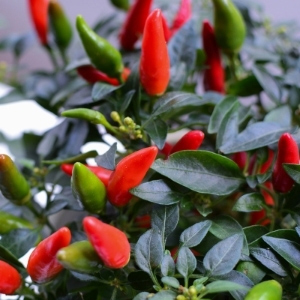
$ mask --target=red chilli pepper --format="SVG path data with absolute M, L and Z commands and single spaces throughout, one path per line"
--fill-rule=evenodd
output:
M 118 79 L 109 77 L 109 76 L 93 67 L 92 65 L 84 65 L 77 68 L 77 73 L 84 79 L 88 82 L 92 84 L 96 83 L 97 82 L 104 82 L 114 86 L 116 86 L 120 85 L 120 83 Z M 126 81 L 128 77 L 130 74 L 130 69 L 129 69 L 125 67 L 121 75 L 123 81 Z
M 203 21 L 202 34 L 203 48 L 206 55 L 206 59 L 205 64 L 207 68 L 204 71 L 203 77 L 204 89 L 206 91 L 215 91 L 221 93 L 225 93 L 225 80 L 224 69 L 222 65 L 222 61 L 220 51 L 216 39 L 214 29 L 207 19 Z
M 132 195 L 129 190 L 139 185 L 142 181 L 155 159 L 159 149 L 155 146 L 151 146 L 137 151 L 127 156 L 120 161 L 117 165 L 109 180 L 107 188 L 107 193 L 108 199 L 113 206 L 121 207 L 127 204 L 131 199 Z
M 41 283 L 47 282 L 51 280 L 63 270 L 63 266 L 57 261 L 56 256 L 57 253 L 60 249 L 69 245 L 71 241 L 71 234 L 70 230 L 66 227 L 62 227 L 54 233 L 39 243 L 30 256 L 27 267 L 27 271 L 30 276 L 34 282 Z
M 140 68 L 140 81 L 147 94 L 154 96 L 162 95 L 167 88 L 170 77 L 170 63 L 167 45 L 164 34 L 162 19 L 162 14 L 160 9 L 156 9 L 148 17 L 145 25 L 141 51 Z
M 130 259 L 130 245 L 126 235 L 122 231 L 117 228 L 105 223 L 98 219 L 94 217 L 88 216 L 83 219 L 83 227 L 91 244 L 104 264 L 106 266 L 113 269 L 117 269 L 122 268 L 127 265 Z
M 147 215 L 136 216 L 134 220 L 134 224 L 139 228 L 143 228 L 147 229 L 151 228 L 151 216 L 149 214 L 145 214 Z
M 192 14 L 191 0 L 181 0 L 181 2 L 179 8 L 175 17 L 173 21 L 173 23 L 170 29 L 172 35 L 177 31 L 191 18 Z
M 112 170 L 106 169 L 102 167 L 98 166 L 92 166 L 86 165 L 86 167 L 88 167 L 103 183 L 107 188 L 109 178 L 113 172 Z M 65 173 L 70 176 L 72 176 L 73 166 L 73 164 L 62 164 L 61 166 L 61 170 Z
M 47 38 L 48 30 L 48 14 L 49 0 L 29 0 L 28 5 L 29 3 L 29 9 L 31 16 L 32 21 L 41 44 L 45 46 L 48 45 L 48 36 Z
M 233 154 L 231 157 L 232 160 L 239 166 L 240 170 L 244 170 L 245 166 L 246 166 L 247 158 L 247 152 L 243 151 L 242 152 L 238 152 Z
M 172 148 L 170 152 L 170 155 L 176 152 L 182 151 L 185 150 L 197 150 L 201 145 L 205 136 L 203 132 L 198 130 L 192 130 L 185 134 Z
M 135 1 L 129 10 L 127 16 L 123 25 L 119 36 L 121 47 L 125 50 L 130 51 L 134 49 L 135 44 L 142 35 L 144 30 L 145 23 L 147 18 L 150 13 L 152 2 L 154 0 L 135 0 Z
M 0 294 L 11 295 L 12 295 L 21 287 L 22 283 L 22 278 L 19 272 L 13 267 L 7 263 L 1 260 L 0 261 L 0 275 L 1 273 L 0 280 Z
M 167 43 L 171 37 L 172 34 L 170 28 L 169 28 L 167 20 L 163 13 L 162 14 L 162 21 L 164 33 L 164 36 Z
M 280 193 L 285 193 L 289 192 L 292 188 L 294 184 L 294 180 L 287 174 L 283 167 L 283 163 L 299 164 L 299 149 L 297 144 L 292 135 L 288 133 L 281 134 L 278 144 L 278 150 L 277 157 L 274 168 L 272 174 L 272 182 L 274 190 Z

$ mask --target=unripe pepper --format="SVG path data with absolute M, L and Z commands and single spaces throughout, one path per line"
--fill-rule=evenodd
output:
M 31 197 L 31 193 L 29 185 L 24 176 L 20 172 L 15 164 L 9 156 L 5 154 L 0 154 L 0 190 L 4 196 L 6 198 L 12 202 L 17 205 L 22 205 L 29 201 Z
M 73 34 L 72 27 L 69 20 L 65 14 L 63 9 L 59 2 L 56 0 L 50 0 L 49 7 L 49 15 L 51 28 L 57 45 L 61 50 L 64 50 L 68 48 L 72 39 Z
M 225 93 L 225 74 L 224 69 L 222 65 L 222 61 L 220 51 L 216 40 L 215 33 L 214 29 L 208 20 L 203 20 L 202 35 L 203 48 L 206 56 L 205 63 L 206 67 L 204 71 L 203 77 L 204 91 L 215 91 L 221 93 Z
M 170 152 L 170 155 L 176 152 L 186 150 L 196 150 L 200 147 L 202 143 L 204 138 L 204 134 L 202 131 L 198 130 L 191 130 L 182 136 L 172 148 Z
M 107 188 L 107 193 L 110 203 L 117 207 L 121 207 L 127 204 L 131 200 L 132 196 L 129 190 L 135 187 L 140 184 L 154 161 L 158 152 L 158 148 L 156 146 L 152 146 L 137 151 L 129 155 L 124 158 L 118 163 L 109 180 Z
M 280 193 L 285 193 L 289 192 L 292 188 L 294 184 L 294 180 L 290 177 L 284 169 L 283 166 L 284 163 L 299 164 L 299 149 L 297 144 L 292 135 L 288 133 L 283 133 L 278 142 L 278 151 L 277 156 L 273 170 L 272 175 L 272 182 L 274 190 Z
M 127 11 L 129 9 L 130 5 L 129 0 L 110 0 L 111 3 L 116 7 L 123 10 Z
M 135 1 L 130 8 L 127 14 L 125 21 L 123 25 L 119 36 L 121 47 L 125 50 L 130 51 L 134 49 L 135 44 L 142 35 L 144 30 L 145 23 L 147 18 L 150 13 L 150 11 L 153 0 L 135 0 Z
M 172 24 L 171 29 L 170 27 L 171 35 L 173 35 L 177 31 L 191 18 L 192 14 L 191 0 L 181 0 L 179 7 Z
M 113 171 L 99 166 L 92 166 L 86 165 L 86 167 L 94 173 L 103 183 L 107 188 L 108 181 Z M 73 164 L 62 164 L 61 167 L 62 171 L 66 173 L 67 175 L 72 176 L 73 168 Z
M 244 42 L 246 35 L 246 28 L 245 23 L 241 14 L 237 7 L 233 4 L 232 0 L 212 0 L 214 8 L 214 26 L 217 42 L 219 46 L 226 54 L 231 56 L 239 51 Z
M 268 281 L 264 281 L 257 284 L 249 290 L 244 299 L 245 300 L 281 300 L 282 298 L 282 287 L 277 281 L 273 280 L 266 280 Z
M 155 96 L 162 95 L 167 88 L 170 77 L 170 63 L 166 41 L 164 35 L 161 10 L 156 8 L 148 17 L 145 25 L 141 49 L 140 68 L 140 81 L 147 94 L 151 96 Z
M 84 65 L 77 68 L 77 73 L 84 79 L 88 82 L 92 84 L 96 83 L 97 82 L 104 82 L 114 86 L 116 86 L 120 85 L 120 81 L 116 78 L 112 78 L 107 75 L 104 73 L 98 70 L 91 65 Z M 123 81 L 125 82 L 130 74 L 130 69 L 124 67 L 123 71 L 121 75 Z
M 0 275 L 1 273 L 0 280 L 0 294 L 11 295 L 12 295 L 21 287 L 22 283 L 22 278 L 19 272 L 13 267 L 4 261 L 0 260 Z
M 99 70 L 103 72 L 109 76 L 109 77 L 121 79 L 121 75 L 124 68 L 121 55 L 119 51 L 114 47 L 105 39 L 101 37 L 88 26 L 88 25 L 80 14 L 76 19 L 76 27 L 85 50 L 93 65 Z
M 83 228 L 87 235 L 90 242 L 104 264 L 106 266 L 113 269 L 117 269 L 122 268 L 128 264 L 130 257 L 130 245 L 128 240 L 124 232 L 115 227 L 105 223 L 97 219 L 98 218 L 88 216 L 83 219 Z
M 101 267 L 102 262 L 92 245 L 88 240 L 84 240 L 73 243 L 66 247 L 60 249 L 57 253 L 56 257 L 60 264 L 65 268 L 69 270 L 78 272 L 83 273 L 91 274 L 98 270 L 100 265 Z
M 48 45 L 48 12 L 49 0 L 28 0 L 29 9 L 32 21 L 39 39 L 41 44 L 45 46 Z
M 74 196 L 85 210 L 91 213 L 98 213 L 102 212 L 105 208 L 106 204 L 106 190 L 105 186 L 101 180 L 90 170 L 86 166 L 79 162 L 74 164 L 71 180 L 72 191 Z
M 32 229 L 33 227 L 33 225 L 28 221 L 19 217 L 13 215 L 6 212 L 0 211 L 0 234 L 3 234 L 7 233 L 12 230 L 17 229 Z
M 39 243 L 35 249 L 34 249 L 29 258 L 27 267 L 27 271 L 30 276 L 34 282 L 39 283 L 45 283 L 52 280 L 56 276 L 63 270 L 63 266 L 57 261 L 56 256 L 57 253 L 60 249 L 69 245 L 71 241 L 71 234 L 70 230 L 66 227 L 62 227 L 51 235 Z

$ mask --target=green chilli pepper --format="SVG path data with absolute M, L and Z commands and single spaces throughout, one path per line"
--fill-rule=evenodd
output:
M 0 211 L 0 234 L 3 234 L 7 233 L 12 230 L 17 229 L 32 229 L 33 227 L 33 225 L 28 221 L 19 217 L 13 215 L 6 212 Z
M 79 241 L 72 244 L 59 250 L 56 257 L 59 262 L 64 268 L 81 273 L 91 274 L 98 270 L 102 263 L 102 262 L 98 255 L 89 241 L 85 240 L 83 241 Z
M 57 45 L 61 50 L 65 50 L 69 45 L 72 39 L 73 34 L 72 27 L 69 20 L 65 14 L 63 9 L 59 2 L 56 0 L 51 0 L 49 4 L 49 16 L 51 28 Z
M 121 53 L 106 40 L 98 35 L 88 26 L 83 17 L 79 15 L 76 20 L 76 27 L 85 50 L 93 65 L 99 70 L 111 77 L 119 79 L 122 83 L 121 75 L 124 68 Z
M 106 205 L 106 188 L 103 182 L 90 170 L 83 164 L 78 162 L 74 164 L 73 169 L 71 180 L 71 184 L 73 193 L 75 197 L 84 208 L 86 210 L 91 213 L 99 213 L 103 211 Z
M 130 5 L 129 0 L 110 0 L 111 3 L 117 8 L 127 11 L 129 9 Z
M 22 205 L 29 201 L 31 197 L 30 187 L 24 176 L 22 175 L 13 161 L 9 156 L 4 154 L 0 154 L 0 190 L 4 196 L 6 198 L 12 202 L 17 205 Z
M 232 55 L 238 52 L 243 45 L 246 34 L 246 27 L 242 16 L 240 12 L 231 0 L 212 0 L 214 7 L 214 25 L 215 33 L 218 45 L 222 50 L 222 51 L 228 55 Z
M 251 288 L 244 298 L 244 300 L 281 300 L 282 298 L 282 287 L 277 281 L 273 280 L 269 280 L 267 281 L 263 281 Z

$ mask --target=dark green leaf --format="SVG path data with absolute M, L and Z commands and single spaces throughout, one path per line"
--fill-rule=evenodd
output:
M 210 119 L 210 121 L 207 129 L 209 134 L 217 133 L 220 127 L 222 121 L 228 111 L 232 108 L 233 104 L 235 104 L 237 100 L 236 97 L 232 96 L 228 96 L 224 98 L 223 98 L 215 107 Z
M 130 193 L 142 199 L 149 201 L 153 203 L 164 205 L 171 205 L 177 203 L 181 200 L 183 199 L 183 195 L 177 192 L 172 189 L 172 184 L 169 184 L 167 181 L 159 179 L 160 180 L 155 180 L 143 183 L 136 187 L 130 190 Z
M 131 286 L 136 290 L 140 290 L 142 291 L 151 289 L 153 285 L 153 283 L 150 276 L 146 272 L 140 271 L 135 271 L 137 272 L 133 272 L 129 273 L 128 278 L 128 280 Z
M 130 104 L 136 92 L 135 90 L 131 90 L 127 92 L 124 96 L 123 98 L 122 96 L 122 102 L 120 110 L 121 115 L 122 113 L 123 115 L 125 111 L 126 111 Z
M 187 278 L 195 271 L 197 264 L 196 258 L 190 249 L 186 247 L 181 247 L 179 251 L 176 264 L 176 268 L 181 275 L 185 278 Z
M 263 90 L 260 84 L 254 75 L 251 74 L 244 78 L 236 82 L 231 83 L 228 87 L 227 89 L 227 93 L 233 95 L 242 97 L 246 97 L 258 94 Z
M 7 249 L 0 244 L 0 259 L 5 261 L 10 264 L 20 268 L 24 268 L 24 267 L 19 261 L 17 257 L 15 256 Z
M 220 148 L 220 152 L 221 151 L 226 154 L 234 153 L 243 151 L 247 151 L 263 147 L 277 142 L 280 136 L 285 132 L 289 131 L 289 128 L 283 128 L 280 124 L 273 122 L 258 122 L 250 125 L 243 131 L 238 134 L 236 138 L 229 141 Z
M 295 268 L 295 269 L 300 270 L 300 245 L 292 241 L 282 238 L 276 238 L 268 236 L 263 236 L 262 239 L 276 252 L 282 257 L 291 265 Z
M 115 157 L 117 149 L 117 143 L 113 143 L 113 144 L 104 154 L 100 155 L 98 155 L 95 159 L 97 165 L 110 170 L 114 170 L 115 168 Z
M 233 211 L 248 212 L 255 211 L 259 211 L 263 208 L 264 200 L 262 194 L 258 193 L 251 193 L 249 194 L 245 194 L 239 198 L 235 204 L 232 209 Z
M 262 236 L 268 233 L 268 229 L 264 226 L 256 225 L 252 226 L 251 226 L 243 228 L 245 236 L 246 236 L 247 241 L 249 244 L 260 238 Z
M 288 174 L 296 183 L 300 184 L 300 165 L 298 164 L 283 164 L 283 167 Z
M 187 228 L 181 233 L 180 238 L 180 242 L 182 247 L 187 247 L 189 248 L 194 247 L 201 243 L 201 242 L 206 235 L 210 228 L 212 224 L 212 222 L 208 220 L 194 224 L 193 226 Z
M 144 128 L 145 130 L 158 148 L 161 149 L 163 148 L 167 136 L 168 130 L 168 126 L 166 122 L 161 119 L 157 117 L 157 118 L 150 120 L 152 121 L 147 122 Z
M 50 202 L 48 206 L 47 204 L 45 215 L 45 216 L 49 216 L 56 213 L 60 211 L 68 205 L 68 201 L 64 200 L 54 200 Z
M 1 236 L 0 243 L 0 245 L 4 247 L 9 251 L 15 256 L 19 258 L 26 254 L 29 250 L 35 246 L 37 241 L 39 237 L 38 232 L 33 230 L 27 229 L 15 229 L 6 234 Z
M 140 237 L 135 247 L 135 257 L 136 263 L 140 269 L 150 274 L 152 273 L 152 269 L 158 267 L 162 261 L 163 255 L 163 251 L 162 238 L 160 234 L 155 230 L 151 229 L 146 232 L 142 235 Z
M 179 219 L 179 209 L 178 205 L 174 204 L 173 205 L 165 206 L 158 206 L 152 211 L 151 220 L 151 227 L 159 233 L 162 239 L 163 244 L 164 244 L 167 238 L 175 229 L 178 223 Z
M 257 260 L 264 266 L 273 272 L 282 277 L 288 276 L 287 275 L 287 274 L 284 268 L 284 267 L 280 261 L 272 251 L 268 249 L 260 248 L 250 248 L 250 252 L 253 257 Z
M 97 83 L 95 83 L 92 90 L 92 97 L 94 101 L 98 101 L 103 99 L 111 93 L 116 90 L 120 88 L 120 86 L 113 86 L 105 83 L 99 82 Z
M 216 195 L 226 195 L 231 193 L 237 189 L 244 181 L 241 173 L 237 165 L 232 160 L 217 154 L 211 152 L 199 150 L 200 151 L 181 151 L 173 154 L 166 160 L 156 160 L 152 166 L 154 170 L 179 184 L 197 192 Z
M 231 271 L 240 259 L 243 245 L 243 236 L 239 234 L 235 234 L 221 241 L 211 248 L 206 254 L 203 260 L 204 267 L 210 276 L 216 276 L 225 274 Z

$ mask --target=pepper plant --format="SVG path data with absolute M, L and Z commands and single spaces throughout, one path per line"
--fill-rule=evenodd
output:
M 0 141 L 8 146 L 14 158 L 0 153 L 0 293 L 36 300 L 54 299 L 141 300 L 256 299 L 300 299 L 300 167 L 299 162 L 300 126 L 299 43 L 297 36 L 300 28 L 293 24 L 273 24 L 255 2 L 223 0 L 175 1 L 151 0 L 116 0 L 109 2 L 116 10 L 92 25 L 81 14 L 72 21 L 58 0 L 28 0 L 28 11 L 36 41 L 52 61 L 53 69 L 29 71 L 18 65 L 21 58 L 33 41 L 26 35 L 1 38 L 0 49 L 9 50 L 14 57 L 14 64 L 6 67 L 15 71 L 1 74 L 2 81 L 14 88 L 9 94 L 0 98 L 0 104 L 30 99 L 61 119 L 60 123 L 42 134 L 26 133 L 20 138 L 11 141 L 1 133 Z M 108 150 L 104 153 L 97 148 L 85 152 L 83 146 L 91 141 L 105 143 Z M 40 192 L 46 194 L 46 204 L 39 202 Z M 20 259 L 27 254 L 27 261 Z

